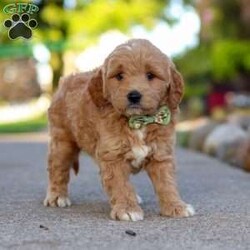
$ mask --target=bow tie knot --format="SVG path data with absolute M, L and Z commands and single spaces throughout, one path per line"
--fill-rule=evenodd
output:
M 162 106 L 157 112 L 156 114 L 152 115 L 136 115 L 129 118 L 129 127 L 133 129 L 139 129 L 148 124 L 157 123 L 155 124 L 166 125 L 164 126 L 168 125 L 171 119 L 171 115 L 170 111 L 167 106 Z

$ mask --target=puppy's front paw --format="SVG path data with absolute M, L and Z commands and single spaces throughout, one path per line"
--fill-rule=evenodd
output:
M 177 218 L 188 217 L 193 216 L 195 213 L 195 211 L 192 205 L 183 203 L 184 202 L 179 202 L 181 203 L 175 203 L 169 204 L 163 208 L 161 210 L 161 215 L 171 217 Z
M 138 221 L 143 220 L 144 216 L 143 210 L 138 206 L 131 206 L 117 205 L 113 207 L 113 208 L 110 215 L 112 219 L 116 220 L 129 221 Z
M 43 203 L 45 205 L 43 206 L 60 207 L 67 207 L 71 206 L 71 202 L 69 198 L 67 196 L 63 196 L 56 194 L 52 193 L 48 193 Z

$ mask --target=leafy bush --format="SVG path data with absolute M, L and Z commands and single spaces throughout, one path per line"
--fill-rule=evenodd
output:
M 187 97 L 204 95 L 207 92 L 211 77 L 211 59 L 208 46 L 200 46 L 190 50 L 183 55 L 175 58 L 174 59 L 178 69 L 179 69 L 183 76 L 186 84 L 185 96 Z
M 215 79 L 219 80 L 230 79 L 234 78 L 241 73 L 246 72 L 250 72 L 250 45 L 249 41 L 231 40 L 222 40 L 224 41 L 219 41 L 215 43 L 212 47 L 211 60 L 212 72 Z
M 186 97 L 194 96 L 200 96 L 206 93 L 211 83 L 218 83 L 232 80 L 242 74 L 250 74 L 250 42 L 243 40 L 221 40 L 219 41 L 215 41 L 210 45 L 201 45 L 186 52 L 185 54 L 175 58 L 174 60 L 177 65 L 177 67 L 183 75 L 186 82 Z

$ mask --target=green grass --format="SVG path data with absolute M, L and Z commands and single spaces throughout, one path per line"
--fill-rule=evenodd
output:
M 39 131 L 47 127 L 47 119 L 46 115 L 42 115 L 42 116 L 24 121 L 8 123 L 4 124 L 0 124 L 0 133 L 15 133 L 34 132 Z

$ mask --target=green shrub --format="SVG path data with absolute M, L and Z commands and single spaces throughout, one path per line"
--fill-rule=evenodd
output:
M 207 92 L 210 84 L 215 82 L 218 83 L 233 80 L 238 76 L 242 74 L 249 74 L 250 70 L 250 45 L 249 41 L 241 40 L 221 40 L 219 41 L 215 41 L 210 45 L 201 45 L 188 51 L 184 54 L 173 59 L 174 60 L 178 68 L 183 75 L 186 83 L 186 97 L 201 96 Z
M 250 45 L 249 41 L 229 40 L 222 40 L 224 41 L 219 41 L 214 44 L 211 51 L 212 73 L 215 79 L 220 80 L 231 79 L 237 77 L 240 73 L 245 72 L 250 72 Z

